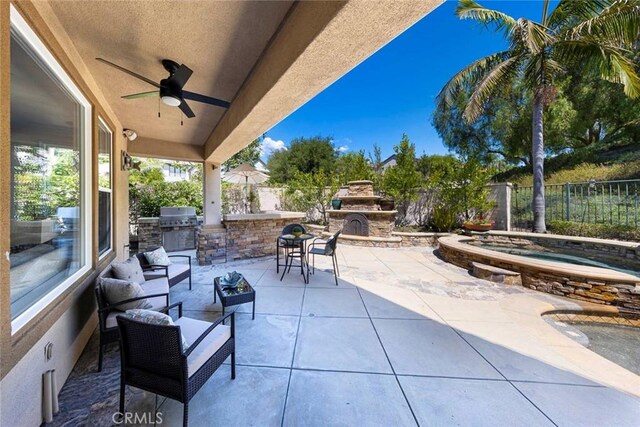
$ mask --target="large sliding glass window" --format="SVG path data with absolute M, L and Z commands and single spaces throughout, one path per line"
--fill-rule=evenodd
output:
M 99 122 L 98 133 L 99 146 L 98 155 L 98 225 L 99 255 L 101 256 L 108 253 L 112 247 L 112 180 L 111 176 L 112 154 L 112 133 L 104 122 L 100 118 Z
M 53 57 L 12 6 L 11 11 L 11 153 L 12 164 L 11 185 L 10 287 L 12 330 L 17 330 L 49 303 L 89 268 L 90 254 L 90 225 L 88 218 L 90 211 L 90 126 L 91 120 L 90 105 Z

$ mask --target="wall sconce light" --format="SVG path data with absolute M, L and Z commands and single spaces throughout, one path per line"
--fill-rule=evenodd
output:
M 133 165 L 133 160 L 131 156 L 124 150 L 122 150 L 121 153 L 121 166 L 122 170 L 127 171 L 131 169 Z
M 121 153 L 121 165 L 122 170 L 127 171 L 133 169 L 140 170 L 140 166 L 141 162 L 137 161 L 139 162 L 134 161 L 132 157 L 124 150 L 122 150 Z
M 138 135 L 137 134 L 134 130 L 128 129 L 123 129 L 123 134 L 128 141 L 132 142 L 136 139 Z

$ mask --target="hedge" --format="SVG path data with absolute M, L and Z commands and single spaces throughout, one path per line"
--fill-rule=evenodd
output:
M 562 235 L 613 239 L 640 242 L 640 229 L 629 227 L 622 225 L 616 225 L 597 223 L 582 223 L 562 221 L 552 221 L 548 223 L 548 230 L 553 233 Z

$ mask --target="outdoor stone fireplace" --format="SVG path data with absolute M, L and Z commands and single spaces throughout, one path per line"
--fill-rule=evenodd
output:
M 329 210 L 329 232 L 333 233 L 342 228 L 342 242 L 372 246 L 386 246 L 390 243 L 399 243 L 401 239 L 392 235 L 397 211 L 393 210 L 388 211 L 382 210 L 379 203 L 382 197 L 374 195 L 372 181 L 350 181 L 348 185 L 348 192 L 346 196 L 341 196 L 342 205 L 340 210 Z

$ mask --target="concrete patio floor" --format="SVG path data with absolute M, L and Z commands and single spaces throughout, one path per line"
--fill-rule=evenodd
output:
M 573 302 L 518 287 L 510 287 L 473 278 L 468 273 L 439 259 L 431 248 L 377 249 L 345 246 L 339 247 L 340 283 L 336 288 L 331 273 L 322 269 L 330 267 L 330 259 L 316 259 L 316 271 L 307 286 L 295 268 L 280 281 L 273 259 L 261 259 L 194 268 L 193 291 L 184 282 L 171 289 L 172 302 L 183 300 L 185 316 L 212 321 L 220 314 L 221 306 L 213 303 L 213 278 L 233 269 L 242 272 L 256 290 L 256 319 L 251 320 L 251 304 L 236 307 L 237 377 L 231 381 L 228 366 L 222 366 L 190 403 L 190 425 L 269 426 L 388 425 L 596 425 L 637 426 L 640 419 L 640 377 L 586 349 L 546 323 L 539 314 L 554 308 L 579 309 Z M 182 404 L 144 392 L 128 391 L 127 411 L 157 411 L 162 414 L 162 425 L 181 425 Z M 106 412 L 102 419 L 93 419 L 94 424 L 110 425 Z M 113 356 L 107 363 L 116 365 L 119 361 Z

